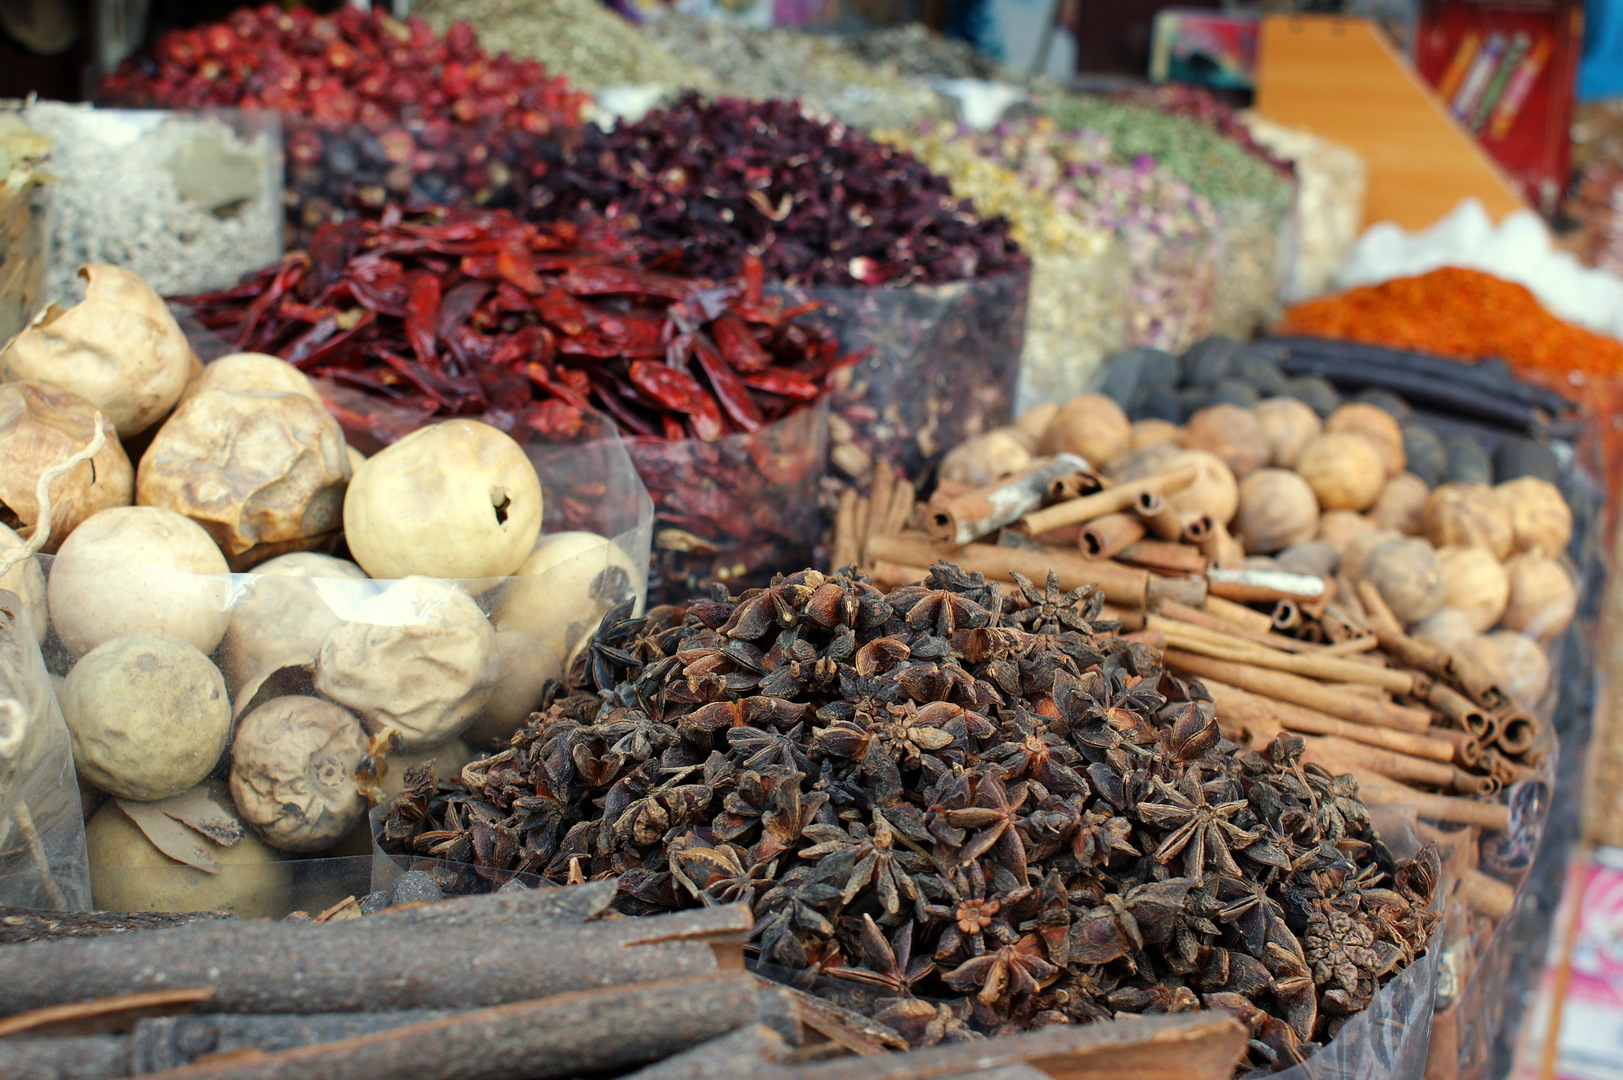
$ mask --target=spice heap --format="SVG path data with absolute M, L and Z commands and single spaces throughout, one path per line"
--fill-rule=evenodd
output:
M 432 417 L 474 416 L 503 429 L 567 443 L 588 426 L 587 410 L 600 409 L 615 418 L 656 503 L 672 560 L 664 575 L 709 577 L 718 566 L 739 574 L 780 563 L 803 543 L 821 451 L 812 414 L 797 418 L 788 438 L 774 425 L 818 400 L 841 359 L 834 337 L 774 300 L 763 300 L 761 263 L 745 255 L 740 275 L 718 282 L 645 270 L 632 263 L 619 237 L 602 225 L 526 224 L 501 211 L 448 211 L 437 217 L 351 221 L 319 228 L 308 252 L 297 252 L 226 290 L 186 299 L 198 319 L 243 349 L 279 355 L 304 372 L 366 396 L 327 395 L 328 404 L 362 445 L 393 442 Z
M 885 65 L 903 77 L 924 79 L 935 78 L 960 78 L 992 81 L 1011 78 L 1011 73 L 966 42 L 946 37 L 931 30 L 921 23 L 912 22 L 901 25 L 875 29 L 840 39 L 844 48 L 867 64 Z
M 840 124 L 815 119 L 794 102 L 721 100 L 709 104 L 690 94 L 675 105 L 608 133 L 589 127 L 563 153 L 561 161 L 536 182 L 531 208 L 551 214 L 589 209 L 626 222 L 640 250 L 657 262 L 711 277 L 734 274 L 746 250 L 758 253 L 768 278 L 774 281 L 870 285 L 957 281 L 1005 272 L 1023 262 L 1004 220 L 979 218 L 967 200 L 954 199 L 948 183 L 912 157 Z
M 1559 377 L 1572 372 L 1601 377 L 1623 371 L 1623 342 L 1574 326 L 1549 313 L 1526 288 L 1477 270 L 1446 267 L 1415 277 L 1405 277 L 1304 303 L 1288 310 L 1276 330 L 1282 333 L 1354 340 L 1470 361 L 1500 357 L 1521 368 Z
M 618 86 L 653 84 L 671 88 L 717 89 L 717 81 L 709 72 L 690 63 L 651 39 L 598 0 L 429 0 L 413 5 L 412 11 L 442 36 L 457 22 L 468 22 L 484 39 L 499 43 L 504 53 L 540 61 L 549 72 L 566 78 L 573 84 L 593 93 Z
M 418 18 L 400 22 L 385 14 L 342 7 L 330 15 L 269 7 L 237 10 L 225 22 L 165 33 L 150 54 L 128 59 L 99 86 L 99 100 L 119 106 L 177 108 L 207 106 L 266 107 L 283 115 L 291 200 L 288 217 L 304 238 L 320 223 L 348 216 L 356 203 L 375 208 L 387 201 L 501 205 L 519 200 L 537 163 L 537 144 L 552 132 L 577 124 L 586 98 L 532 60 L 484 54 L 467 24 L 452 25 L 441 40 Z
M 259 125 L 252 116 L 173 116 L 153 121 L 56 102 L 36 102 L 23 109 L 22 120 L 54 143 L 49 164 L 62 178 L 53 191 L 47 298 L 62 305 L 77 302 L 85 293 L 78 269 L 88 263 L 110 263 L 137 273 L 162 294 L 220 287 L 280 256 L 283 218 L 277 130 Z
M 726 95 L 746 99 L 798 98 L 810 110 L 864 128 L 904 125 L 921 120 L 943 119 L 952 114 L 945 100 L 930 88 L 848 52 L 832 37 L 778 28 L 753 29 L 737 21 L 670 14 L 645 24 L 643 34 L 669 51 L 713 73 Z
M 804 571 L 736 599 L 718 590 L 713 599 L 632 618 L 629 605 L 609 615 L 571 679 L 574 692 L 553 702 L 503 753 L 472 763 L 447 784 L 425 769 L 412 775 L 381 829 L 385 849 L 473 862 L 494 882 L 526 869 L 560 881 L 619 874 L 622 909 L 639 914 L 743 900 L 758 914 L 753 946 L 761 962 L 834 980 L 915 1045 L 1037 1025 L 1211 1007 L 1234 1013 L 1256 1032 L 1250 1065 L 1274 1069 L 1301 1061 L 1422 952 L 1433 924 L 1427 863 L 1398 863 L 1374 834 L 1353 780 L 1301 764 L 1301 740 L 1282 736 L 1257 753 L 1223 741 L 1201 687 L 1172 677 L 1154 650 L 1115 636 L 1098 589 L 1010 589 L 940 564 L 920 584 L 883 595 L 861 578 Z

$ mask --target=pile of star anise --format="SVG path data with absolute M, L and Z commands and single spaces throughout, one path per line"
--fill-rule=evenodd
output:
M 1300 763 L 1301 741 L 1283 736 L 1259 754 L 1222 740 L 1202 687 L 1167 674 L 1155 649 L 1117 637 L 1096 591 L 1040 590 L 1022 579 L 1017 592 L 938 564 L 924 584 L 883 594 L 859 577 L 803 571 L 736 599 L 725 596 L 632 618 L 629 604 L 610 612 L 561 691 L 505 751 L 470 764 L 454 782 L 417 770 L 390 809 L 382 839 L 387 850 L 474 864 L 490 883 L 524 870 L 559 883 L 618 875 L 626 914 L 741 901 L 755 910 L 757 962 L 851 1002 L 916 1044 L 1123 1014 L 1222 1008 L 1252 1028 L 1249 1068 L 1268 1072 L 1299 1062 L 1422 951 L 1438 916 L 1429 912 L 1436 853 L 1399 865 L 1374 833 L 1353 781 Z

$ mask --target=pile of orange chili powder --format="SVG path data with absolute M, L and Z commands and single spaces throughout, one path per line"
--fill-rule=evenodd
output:
M 1539 382 L 1560 381 L 1569 374 L 1608 375 L 1623 373 L 1623 343 L 1567 323 L 1545 310 L 1528 289 L 1477 270 L 1449 267 L 1306 302 L 1287 311 L 1276 333 L 1350 340 L 1470 361 L 1500 356 L 1514 367 L 1547 376 Z

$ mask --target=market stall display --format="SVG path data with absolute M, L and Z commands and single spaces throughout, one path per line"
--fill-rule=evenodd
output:
M 97 98 L 105 104 L 136 108 L 197 109 L 216 105 L 281 113 L 287 163 L 289 247 L 306 241 L 317 226 L 392 202 L 498 206 L 519 204 L 541 159 L 540 149 L 554 132 L 578 124 L 585 97 L 534 61 L 484 53 L 467 24 L 455 24 L 439 39 L 420 18 L 397 21 L 386 14 L 343 7 L 328 15 L 271 7 L 238 9 L 223 22 L 166 33 L 149 54 L 130 58 L 102 80 Z

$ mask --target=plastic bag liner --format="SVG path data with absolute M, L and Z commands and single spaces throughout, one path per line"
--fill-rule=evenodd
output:
M 0 853 L 0 906 L 77 910 L 88 908 L 90 897 L 83 818 L 69 738 L 25 605 L 15 593 L 0 590 Z
M 8 340 L 24 329 L 29 320 L 45 306 L 46 271 L 48 228 L 52 191 L 50 186 L 37 186 L 23 191 L 0 190 L 0 339 Z
M 734 591 L 767 584 L 774 573 L 796 571 L 809 565 L 818 528 L 817 489 L 827 467 L 828 407 L 826 400 L 791 414 L 756 433 L 734 435 L 711 441 L 626 437 L 626 448 L 655 503 L 656 521 L 649 592 L 652 603 L 676 602 L 715 581 Z
M 807 318 L 824 320 L 834 331 L 844 353 L 872 346 L 872 353 L 837 376 L 830 421 L 830 459 L 840 475 L 866 487 L 875 461 L 888 461 L 913 479 L 923 474 L 947 450 L 966 439 L 1009 422 L 1024 339 L 1030 267 L 984 278 L 897 288 L 879 287 L 773 285 L 767 290 L 794 305 L 815 299 L 825 306 Z

